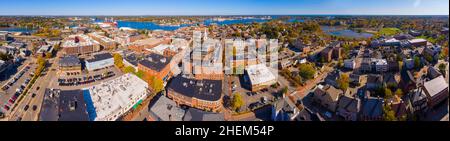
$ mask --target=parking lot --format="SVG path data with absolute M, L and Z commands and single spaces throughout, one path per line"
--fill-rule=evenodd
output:
M 276 87 L 272 87 L 270 86 L 257 92 L 252 92 L 247 88 L 240 83 L 244 82 L 238 78 L 240 77 L 234 76 L 232 76 L 231 80 L 232 81 L 228 83 L 231 84 L 231 90 L 233 94 L 239 93 L 242 97 L 245 102 L 245 110 L 250 110 L 252 111 L 274 102 L 276 96 L 279 96 L 281 91 L 283 87 L 278 84 L 278 86 Z
M 0 95 L 0 100 L 1 108 L 0 108 L 3 113 L 5 113 L 10 110 L 11 107 L 18 101 L 16 101 L 24 90 L 27 87 L 31 80 L 34 74 L 33 73 L 35 69 L 35 65 L 34 64 L 28 65 L 29 64 L 25 65 L 14 75 L 1 86 Z

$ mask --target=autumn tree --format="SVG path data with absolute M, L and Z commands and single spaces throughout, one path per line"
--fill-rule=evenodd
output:
M 123 69 L 124 73 L 136 73 L 136 71 L 134 67 L 129 66 L 127 67 L 126 67 Z
M 348 89 L 350 80 L 349 79 L 349 75 L 347 74 L 341 74 L 340 79 L 338 81 L 338 85 L 341 90 L 346 91 Z
M 238 111 L 243 105 L 244 107 L 244 102 L 240 93 L 235 93 L 232 99 L 231 103 L 231 107 L 234 111 Z
M 148 85 L 149 83 L 150 89 L 151 87 L 154 93 L 158 93 L 162 91 L 164 88 L 164 86 L 162 85 L 164 85 L 162 80 L 155 76 L 148 76 L 147 79 Z
M 113 53 L 114 63 L 118 68 L 123 68 L 124 67 L 123 58 L 120 54 L 115 53 L 114 55 Z

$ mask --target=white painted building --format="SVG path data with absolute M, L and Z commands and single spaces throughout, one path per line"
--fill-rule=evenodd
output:
M 95 115 L 95 117 L 89 117 L 95 121 L 114 121 L 130 110 L 134 106 L 147 97 L 149 93 L 148 88 L 148 84 L 144 81 L 136 76 L 130 73 L 129 73 L 122 76 L 112 80 L 103 82 L 102 83 L 85 89 L 90 93 L 84 96 L 89 96 L 92 101 L 92 108 L 87 110 L 90 112 L 96 112 L 94 113 L 89 113 L 90 116 Z M 86 106 L 91 108 L 91 105 Z
M 114 66 L 114 59 L 111 54 L 107 53 L 103 53 L 105 54 L 100 54 L 94 55 L 94 58 L 85 61 L 86 67 L 86 68 L 88 71 L 92 71 L 102 69 L 107 67 Z

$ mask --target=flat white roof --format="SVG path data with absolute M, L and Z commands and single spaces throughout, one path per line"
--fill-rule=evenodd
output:
M 389 43 L 400 42 L 400 41 L 394 38 L 390 39 L 389 39 L 384 42 Z
M 434 79 L 424 83 L 424 87 L 426 88 L 430 95 L 431 96 L 433 96 L 439 93 L 448 87 L 448 85 L 445 80 L 443 76 L 442 75 Z
M 129 73 L 122 76 L 112 80 L 103 82 L 100 84 L 87 88 L 90 93 L 97 117 L 96 116 L 95 121 L 112 121 L 116 120 L 123 114 L 132 108 L 136 104 L 147 96 L 148 92 L 148 84 L 136 76 Z
M 114 40 L 105 36 L 98 34 L 100 33 L 95 32 L 93 33 L 90 34 L 90 35 L 95 37 L 98 38 L 104 42 L 108 42 L 106 43 L 110 42 L 114 42 Z
M 275 76 L 266 65 L 262 64 L 258 64 L 256 65 L 252 65 L 247 67 L 246 70 L 249 77 L 250 81 L 252 85 L 265 83 L 271 81 L 276 80 L 276 78 Z
M 88 36 L 83 34 L 78 34 L 80 35 L 71 35 L 62 43 L 62 47 L 76 47 L 85 46 L 96 45 L 100 43 L 94 40 Z M 77 37 L 81 38 L 79 42 L 77 44 L 75 41 L 75 37 Z
M 423 39 L 419 39 L 421 38 L 417 39 L 412 39 L 408 41 L 411 43 L 416 43 L 423 42 L 427 42 L 427 40 Z
M 161 44 L 153 48 L 149 49 L 146 50 L 159 54 L 163 55 L 164 54 L 164 50 L 169 49 L 173 51 L 177 51 L 178 48 L 174 47 L 176 46 L 165 44 Z

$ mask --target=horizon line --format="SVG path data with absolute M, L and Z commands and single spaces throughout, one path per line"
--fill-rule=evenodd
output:
M 0 16 L 449 16 L 450 14 L 398 14 L 122 14 L 124 15 L 118 14 L 83 14 L 79 15 L 73 14 L 25 14 L 0 14 Z

